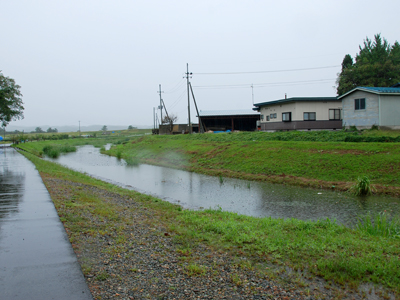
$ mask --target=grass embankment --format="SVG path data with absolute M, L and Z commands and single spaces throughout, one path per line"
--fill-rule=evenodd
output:
M 37 156 L 42 157 L 43 155 L 47 155 L 51 157 L 57 157 L 59 154 L 64 153 L 72 152 L 76 150 L 76 146 L 91 145 L 97 147 L 101 147 L 109 143 L 112 143 L 116 145 L 127 142 L 132 140 L 132 138 L 120 136 L 106 136 L 108 137 L 90 138 L 81 138 L 61 140 L 36 141 L 18 144 L 13 146 L 29 152 Z M 57 155 L 51 155 L 53 150 Z
M 400 143 L 366 142 L 343 142 L 347 139 L 352 139 L 360 137 L 359 133 L 342 132 L 325 132 L 243 133 L 164 136 L 149 136 L 127 143 L 113 147 L 105 153 L 126 159 L 135 159 L 146 163 L 162 165 L 213 175 L 274 182 L 331 189 L 347 190 L 352 186 L 359 176 L 367 176 L 373 185 L 375 193 L 383 193 L 400 196 Z M 372 137 L 368 131 L 362 138 L 382 138 L 379 134 Z
M 170 236 L 179 249 L 182 260 L 176 263 L 187 266 L 183 269 L 190 276 L 217 276 L 214 270 L 202 266 L 200 261 L 191 256 L 191 249 L 200 244 L 214 251 L 226 251 L 239 258 L 247 257 L 249 261 L 244 267 L 256 270 L 261 278 L 283 278 L 310 292 L 310 284 L 317 275 L 326 279 L 324 290 L 335 289 L 338 298 L 344 298 L 343 292 L 336 288 L 334 282 L 355 291 L 360 284 L 373 283 L 400 295 L 400 239 L 396 235 L 388 237 L 374 236 L 366 231 L 347 228 L 328 221 L 313 222 L 290 219 L 254 218 L 217 210 L 189 211 L 155 198 L 119 188 L 65 168 L 57 164 L 43 160 L 29 153 L 24 153 L 36 166 L 45 182 L 49 179 L 58 179 L 91 186 L 117 194 L 127 196 L 145 207 L 152 228 L 167 228 Z M 133 237 L 124 231 L 136 222 L 128 217 L 124 219 L 117 213 L 124 211 L 135 212 L 134 208 L 124 207 L 103 202 L 86 190 L 65 184 L 61 186 L 48 188 L 53 191 L 58 189 L 62 197 L 52 197 L 57 209 L 76 251 L 88 251 L 86 243 L 88 236 L 99 239 L 106 237 L 112 240 L 104 251 L 112 261 L 129 257 L 129 250 L 132 246 Z M 160 140 L 165 147 L 168 139 L 160 138 L 145 139 L 145 143 L 154 143 L 158 149 Z M 87 260 L 82 267 L 86 274 L 91 272 L 91 262 Z M 241 276 L 240 267 L 236 277 L 232 277 L 232 281 L 240 285 Z M 202 272 L 189 273 L 188 263 L 194 268 Z M 103 274 L 96 274 L 95 280 L 105 280 Z M 287 274 L 287 266 L 298 271 Z M 372 288 L 359 293 L 371 293 Z M 163 236 L 165 232 L 161 231 L 156 233 Z

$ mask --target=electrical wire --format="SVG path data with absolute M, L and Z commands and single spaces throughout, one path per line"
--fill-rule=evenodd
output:
M 250 84 L 238 84 L 220 85 L 198 86 L 192 86 L 200 89 L 220 89 L 241 88 L 248 88 L 252 86 L 255 88 L 284 85 L 291 85 L 308 84 L 312 84 L 330 82 L 336 79 L 320 79 L 316 80 L 309 80 L 301 81 L 283 82 L 266 83 Z
M 269 73 L 285 72 L 302 71 L 313 70 L 322 69 L 335 68 L 340 67 L 340 65 L 336 65 L 334 66 L 330 66 L 311 68 L 292 69 L 280 70 L 276 70 L 260 71 L 256 71 L 236 72 L 226 72 L 206 73 L 192 73 L 195 75 L 231 75 L 246 74 L 250 74 Z
M 183 77 L 173 88 L 165 92 L 164 93 L 168 94 L 173 93 L 180 89 L 182 85 L 183 85 L 185 81 L 184 82 Z
M 177 99 L 171 104 L 169 108 L 171 109 L 175 107 L 182 99 L 185 94 L 186 94 L 186 90 L 183 90 L 183 91 Z

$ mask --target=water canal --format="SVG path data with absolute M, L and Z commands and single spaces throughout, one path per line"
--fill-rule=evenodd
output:
M 400 199 L 382 196 L 355 197 L 348 194 L 331 191 L 310 189 L 262 182 L 257 182 L 228 178 L 224 178 L 222 184 L 219 178 L 180 170 L 143 164 L 136 166 L 127 166 L 124 160 L 119 160 L 114 157 L 100 154 L 99 149 L 92 146 L 83 146 L 78 148 L 77 152 L 65 154 L 56 159 L 47 159 L 61 164 L 68 167 L 125 188 L 131 189 L 163 199 L 170 202 L 180 204 L 183 208 L 195 209 L 219 207 L 223 210 L 235 212 L 241 214 L 259 217 L 270 216 L 274 218 L 295 218 L 304 220 L 335 219 L 339 222 L 348 225 L 354 224 L 356 216 L 372 212 L 388 211 L 396 214 L 400 214 Z

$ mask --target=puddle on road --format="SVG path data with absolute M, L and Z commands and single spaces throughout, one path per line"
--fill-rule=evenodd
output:
M 50 159 L 68 167 L 123 187 L 136 190 L 142 193 L 149 194 L 173 203 L 178 203 L 185 208 L 194 209 L 219 207 L 223 210 L 235 212 L 241 214 L 259 217 L 270 216 L 274 218 L 295 218 L 304 220 L 333 219 L 345 224 L 354 224 L 356 216 L 370 212 L 381 212 L 385 210 L 389 212 L 400 214 L 400 199 L 382 196 L 355 197 L 348 194 L 331 191 L 310 189 L 283 185 L 226 178 L 220 183 L 219 178 L 180 170 L 143 164 L 136 166 L 127 166 L 125 162 L 114 157 L 100 154 L 99 149 L 92 146 L 81 146 L 76 152 L 63 155 L 56 159 Z
M 18 169 L 18 162 L 20 158 L 25 159 L 18 153 L 13 149 L 0 147 L 0 219 L 1 219 L 11 214 L 18 212 L 18 207 L 23 195 L 25 180 L 25 173 Z

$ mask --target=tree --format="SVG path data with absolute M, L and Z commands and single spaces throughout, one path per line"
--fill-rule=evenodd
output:
M 168 130 L 169 130 L 171 134 L 172 132 L 174 123 L 177 121 L 178 117 L 172 114 L 170 115 L 166 115 L 162 120 L 162 124 L 166 124 L 169 125 Z
M 132 130 L 136 128 L 136 127 L 131 126 L 133 125 L 129 125 L 128 128 L 128 130 Z
M 35 129 L 35 133 L 44 133 L 44 132 L 40 127 L 36 127 Z
M 104 125 L 101 130 L 104 132 L 108 130 L 106 125 Z
M 388 87 L 400 82 L 400 46 L 397 40 L 393 46 L 391 46 L 386 39 L 382 38 L 380 34 L 374 35 L 374 42 L 367 37 L 364 42 L 363 46 L 359 46 L 359 53 L 356 55 L 354 64 L 352 58 L 348 53 L 344 58 L 342 62 L 342 69 L 337 78 L 337 94 L 340 96 L 359 86 L 382 87 Z
M 52 129 L 50 126 L 47 130 L 48 133 L 57 133 L 58 132 L 57 128 Z
M 22 99 L 22 95 L 20 91 L 20 86 L 16 84 L 14 79 L 5 76 L 0 72 L 0 121 L 2 126 L 5 127 L 10 121 L 19 119 L 23 119 L 23 111 L 24 109 Z

